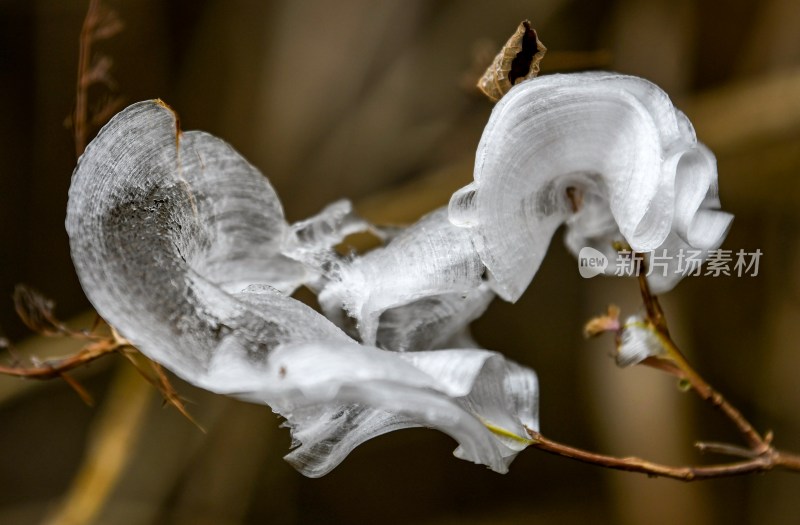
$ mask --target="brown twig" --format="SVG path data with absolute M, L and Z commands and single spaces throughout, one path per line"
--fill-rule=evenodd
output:
M 93 398 L 89 391 L 84 388 L 82 384 L 68 374 L 63 372 L 58 375 L 83 401 L 86 405 L 90 406 L 94 406 L 95 403 Z
M 48 333 L 44 335 L 71 337 L 92 340 L 89 344 L 77 352 L 61 359 L 48 361 L 30 366 L 19 365 L 0 365 L 0 374 L 28 379 L 45 380 L 60 378 L 67 382 L 87 404 L 92 405 L 93 400 L 86 390 L 66 373 L 72 370 L 81 367 L 110 354 L 119 353 L 128 359 L 145 379 L 161 393 L 167 405 L 173 406 L 185 417 L 203 431 L 203 427 L 191 416 L 184 403 L 160 365 L 147 359 L 128 341 L 112 330 L 111 336 L 100 336 L 91 331 L 79 332 L 68 329 L 65 325 L 53 317 L 53 325 L 64 328 L 57 333 Z M 153 370 L 152 374 L 145 369 L 148 365 Z M 142 364 L 138 360 L 146 360 L 147 365 Z M 11 349 L 10 343 L 3 346 Z
M 22 366 L 18 361 L 13 365 L 0 365 L 0 374 L 30 379 L 45 380 L 55 378 L 63 378 L 88 404 L 92 404 L 91 396 L 79 383 L 66 374 L 70 370 L 83 366 L 104 356 L 118 351 L 130 344 L 112 331 L 111 336 L 95 333 L 96 324 L 91 330 L 74 330 L 58 319 L 54 311 L 55 306 L 54 302 L 33 289 L 24 285 L 16 285 L 13 296 L 16 312 L 24 323 L 33 331 L 49 337 L 64 337 L 87 341 L 87 345 L 77 352 L 64 358 L 37 363 L 32 366 Z M 4 347 L 11 351 L 11 345 L 5 343 Z
M 758 455 L 754 450 L 739 446 L 726 443 L 712 442 L 696 442 L 695 447 L 702 453 L 713 453 L 735 457 L 752 458 Z
M 0 374 L 29 379 L 46 380 L 56 378 L 60 378 L 67 382 L 87 404 L 92 405 L 93 401 L 88 392 L 75 380 L 66 373 L 72 370 L 81 367 L 110 354 L 119 353 L 128 359 L 145 379 L 161 393 L 167 405 L 173 406 L 185 417 L 199 428 L 203 430 L 189 413 L 184 403 L 160 366 L 144 357 L 130 342 L 110 327 L 110 331 L 98 332 L 97 327 L 103 321 L 98 315 L 90 330 L 74 330 L 56 317 L 54 310 L 55 306 L 53 301 L 32 289 L 23 285 L 17 285 L 14 294 L 15 307 L 19 316 L 28 327 L 41 334 L 50 337 L 63 337 L 87 341 L 87 345 L 75 353 L 59 359 L 24 365 L 16 357 L 13 365 L 0 365 Z M 0 342 L 0 347 L 12 352 L 14 347 L 3 338 Z
M 160 392 L 165 404 L 173 407 L 202 432 L 206 432 L 205 428 L 199 424 L 199 422 L 192 417 L 185 405 L 184 400 L 173 386 L 163 368 L 157 363 L 146 358 L 132 346 L 122 353 L 137 370 L 144 379 Z M 147 363 L 141 363 L 142 359 Z M 146 370 L 149 366 L 150 371 Z
M 76 156 L 80 156 L 87 145 L 88 128 L 87 124 L 88 116 L 87 104 L 88 100 L 88 91 L 89 63 L 91 55 L 93 25 L 99 5 L 99 0 L 91 0 L 80 34 L 78 71 L 76 89 L 76 104 L 73 122 L 73 132 L 75 140 Z
M 76 86 L 76 105 L 72 120 L 75 147 L 77 158 L 82 154 L 88 142 L 90 127 L 101 125 L 120 107 L 122 100 L 119 96 L 108 99 L 98 110 L 91 116 L 88 105 L 89 89 L 93 84 L 104 84 L 109 87 L 113 87 L 115 82 L 109 77 L 109 72 L 112 62 L 108 57 L 98 56 L 93 60 L 92 46 L 98 40 L 109 38 L 119 32 L 122 28 L 122 24 L 114 11 L 103 6 L 100 0 L 90 0 L 86 15 L 80 32 L 78 71 Z
M 0 365 L 0 374 L 30 379 L 46 380 L 61 377 L 68 371 L 87 364 L 106 355 L 116 352 L 127 346 L 127 343 L 120 343 L 109 338 L 88 345 L 76 353 L 59 360 L 47 361 L 37 366 L 12 366 Z
M 61 336 L 88 340 L 92 341 L 77 352 L 61 359 L 46 361 L 29 366 L 20 365 L 17 358 L 16 364 L 10 366 L 0 364 L 0 374 L 27 379 L 46 380 L 57 378 L 64 380 L 79 396 L 87 405 L 94 406 L 94 400 L 87 390 L 76 380 L 70 376 L 67 372 L 90 363 L 102 357 L 121 350 L 130 345 L 125 341 L 116 337 L 103 337 L 87 332 L 78 332 L 72 330 L 52 316 L 52 312 L 48 310 L 48 315 L 35 314 L 31 317 L 20 315 L 27 324 L 33 319 L 46 319 L 45 326 L 57 327 L 57 331 L 48 331 L 45 327 L 40 333 L 47 336 Z M 2 346 L 11 352 L 13 348 L 9 343 Z M 49 301 L 42 304 L 53 305 Z M 25 309 L 26 314 L 31 312 Z
M 527 430 L 533 442 L 530 446 L 548 453 L 590 464 L 612 469 L 646 474 L 653 477 L 662 477 L 685 481 L 694 481 L 764 472 L 777 468 L 794 471 L 800 471 L 800 456 L 785 453 L 771 448 L 764 453 L 742 461 L 708 466 L 670 466 L 648 461 L 635 457 L 617 457 L 590 452 L 554 441 L 535 431 Z
M 533 442 L 530 446 L 552 454 L 603 467 L 686 481 L 691 481 L 734 476 L 768 471 L 776 468 L 800 472 L 800 456 L 778 450 L 772 446 L 772 434 L 761 435 L 736 407 L 729 402 L 696 372 L 670 336 L 666 318 L 657 296 L 652 293 L 646 277 L 646 263 L 643 253 L 633 253 L 639 288 L 646 313 L 645 324 L 657 338 L 664 350 L 664 354 L 652 355 L 640 363 L 674 375 L 686 381 L 689 387 L 701 398 L 723 413 L 738 429 L 748 444 L 748 448 L 725 443 L 699 442 L 694 445 L 702 452 L 709 452 L 743 458 L 741 461 L 707 466 L 672 466 L 651 462 L 635 457 L 617 457 L 595 453 L 563 444 L 547 438 L 538 432 L 527 430 Z M 619 310 L 612 306 L 606 315 L 592 320 L 587 326 L 587 335 L 592 336 L 609 331 L 617 332 L 618 344 L 623 328 L 618 321 Z
M 638 262 L 637 267 L 637 277 L 642 300 L 646 310 L 646 320 L 651 326 L 665 350 L 669 359 L 678 371 L 679 377 L 686 380 L 694 392 L 705 401 L 721 412 L 737 427 L 747 443 L 753 450 L 759 453 L 767 452 L 770 445 L 736 407 L 729 402 L 706 381 L 690 364 L 671 337 L 668 328 L 666 318 L 656 295 L 652 293 L 646 277 L 644 255 L 635 253 Z

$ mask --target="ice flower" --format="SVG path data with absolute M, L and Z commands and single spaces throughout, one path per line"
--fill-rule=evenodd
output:
M 395 239 L 377 254 L 358 264 L 338 256 L 331 248 L 349 233 L 369 228 L 344 200 L 333 204 L 316 216 L 292 225 L 286 222 L 278 197 L 266 178 L 223 141 L 203 132 L 182 132 L 171 109 L 157 100 L 133 104 L 113 118 L 85 150 L 72 177 L 66 223 L 74 265 L 84 290 L 99 314 L 142 352 L 191 383 L 208 390 L 267 405 L 286 418 L 297 447 L 286 458 L 307 476 L 327 474 L 359 443 L 389 431 L 418 426 L 440 429 L 458 441 L 457 456 L 504 473 L 515 454 L 529 444 L 527 429 L 538 430 L 538 386 L 535 374 L 494 352 L 478 349 L 427 350 L 465 339 L 466 324 L 481 312 L 493 295 L 480 279 L 484 268 L 465 233 L 449 224 L 442 210 Z M 289 295 L 301 285 L 324 290 L 329 284 L 329 308 L 367 312 L 369 341 L 357 341 L 322 315 Z M 415 261 L 418 266 L 449 267 L 456 273 L 442 272 L 439 279 L 399 280 L 393 285 L 379 275 Z M 423 245 L 438 238 L 440 261 L 426 264 Z M 351 274 L 349 293 L 334 291 Z M 445 253 L 459 252 L 458 262 L 450 263 Z M 394 267 L 381 257 L 397 258 Z M 373 346 L 380 339 L 384 350 Z
M 623 242 L 638 252 L 655 251 L 660 257 L 688 247 L 703 255 L 721 244 L 733 217 L 719 210 L 714 156 L 698 142 L 689 121 L 657 86 L 638 78 L 608 73 L 541 76 L 515 85 L 496 106 L 478 148 L 473 182 L 453 195 L 448 208 L 437 209 L 365 255 L 341 256 L 332 248 L 353 232 L 378 230 L 357 216 L 346 199 L 332 204 L 312 218 L 289 225 L 276 194 L 265 177 L 223 141 L 203 132 L 182 132 L 171 109 L 159 101 L 137 102 L 113 118 L 84 152 L 73 175 L 66 222 L 75 268 L 88 298 L 103 317 L 142 352 L 190 382 L 208 390 L 271 406 L 291 427 L 295 448 L 286 458 L 307 476 L 325 475 L 361 442 L 392 430 L 418 426 L 440 429 L 458 441 L 457 456 L 504 473 L 515 454 L 530 444 L 528 430 L 538 431 L 538 386 L 535 374 L 494 352 L 476 348 L 467 325 L 483 313 L 495 295 L 514 302 L 533 279 L 557 226 L 567 223 L 566 245 L 574 252 L 588 245 L 614 258 L 615 243 Z M 619 364 L 634 364 L 658 355 L 658 342 L 632 322 L 622 341 Z M 324 315 L 290 297 L 301 285 L 317 293 Z M 648 276 L 655 292 L 669 290 L 682 276 L 676 271 Z
M 515 302 L 529 284 L 540 265 L 555 229 L 567 222 L 566 245 L 575 253 L 588 245 L 615 259 L 614 241 L 622 241 L 636 251 L 675 256 L 681 248 L 693 248 L 704 254 L 722 244 L 733 216 L 719 210 L 715 158 L 697 139 L 688 118 L 673 106 L 667 95 L 650 81 L 609 72 L 541 76 L 515 85 L 497 104 L 481 138 L 476 157 L 473 182 L 454 194 L 449 205 L 449 220 L 467 231 L 490 275 L 489 283 L 502 298 Z M 682 278 L 680 272 L 672 271 L 648 276 L 655 293 L 669 290 Z M 605 271 L 615 272 L 612 264 Z
M 617 365 L 621 367 L 626 367 L 639 364 L 650 358 L 668 358 L 668 353 L 656 330 L 641 315 L 629 316 L 618 332 L 618 343 L 617 354 L 615 358 Z
M 356 321 L 361 340 L 373 345 L 381 334 L 380 346 L 402 350 L 409 349 L 407 344 L 384 339 L 395 339 L 399 336 L 409 339 L 417 338 L 420 331 L 426 332 L 428 345 L 437 345 L 433 338 L 442 343 L 453 337 L 466 325 L 481 314 L 494 296 L 488 287 L 482 286 L 485 268 L 466 231 L 449 223 L 446 209 L 442 208 L 427 215 L 392 239 L 389 244 L 342 265 L 335 275 L 319 294 L 320 303 L 329 318 L 339 319 L 341 310 Z M 400 321 L 404 324 L 403 334 L 392 334 L 392 325 L 396 326 Z

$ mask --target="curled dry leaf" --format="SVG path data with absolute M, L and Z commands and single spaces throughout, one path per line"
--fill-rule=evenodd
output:
M 540 68 L 540 63 L 544 56 L 547 49 L 539 39 L 537 33 L 531 26 L 528 20 L 521 22 L 514 34 L 508 40 L 478 82 L 477 86 L 491 101 L 496 102 L 501 98 L 517 83 L 537 76 Z

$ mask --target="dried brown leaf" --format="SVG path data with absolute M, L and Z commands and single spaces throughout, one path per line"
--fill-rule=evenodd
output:
M 535 30 L 531 28 L 530 21 L 524 20 L 494 59 L 492 63 L 478 82 L 477 86 L 491 101 L 496 102 L 503 96 L 518 82 L 537 76 L 540 68 L 540 63 L 547 49 L 539 39 Z
M 15 287 L 13 295 L 13 299 L 17 313 L 26 326 L 32 330 L 43 335 L 53 336 L 58 335 L 67 335 L 73 333 L 64 324 L 55 317 L 54 312 L 55 303 L 37 291 L 25 285 L 20 284 Z
M 608 332 L 618 332 L 622 326 L 619 321 L 620 309 L 615 305 L 609 305 L 606 314 L 592 318 L 586 324 L 584 328 L 584 336 L 588 338 L 598 336 Z

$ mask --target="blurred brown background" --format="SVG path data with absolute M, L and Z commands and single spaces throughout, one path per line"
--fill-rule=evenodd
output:
M 773 429 L 779 447 L 800 452 L 800 351 L 800 264 L 799 195 L 800 142 L 800 5 L 794 0 L 690 0 L 386 1 L 108 0 L 126 24 L 125 31 L 97 47 L 114 60 L 113 74 L 128 102 L 161 96 L 180 113 L 184 129 L 204 129 L 229 141 L 272 180 L 291 220 L 302 219 L 336 198 L 350 197 L 366 217 L 383 222 L 412 221 L 470 179 L 474 150 L 492 106 L 467 86 L 522 19 L 530 18 L 549 50 L 541 72 L 602 68 L 644 76 L 662 86 L 693 121 L 700 137 L 718 154 L 722 205 L 737 216 L 724 248 L 764 251 L 758 277 L 689 278 L 664 300 L 676 337 L 701 372 L 762 429 Z M 453 441 L 430 430 L 406 430 L 361 445 L 335 472 L 320 480 L 304 479 L 280 459 L 289 447 L 288 433 L 269 410 L 201 392 L 175 380 L 192 413 L 209 432 L 203 434 L 173 410 L 161 410 L 159 396 L 114 356 L 76 374 L 98 401 L 89 408 L 62 382 L 32 383 L 0 376 L 0 524 L 80 523 L 81 512 L 102 524 L 270 524 L 755 523 L 798 523 L 800 475 L 781 473 L 688 484 L 602 470 L 529 450 L 521 454 L 504 477 L 451 457 Z M 478 341 L 536 369 L 540 375 L 542 431 L 550 437 L 596 450 L 678 463 L 709 461 L 692 450 L 695 439 L 737 441 L 735 429 L 691 395 L 680 394 L 673 381 L 649 370 L 616 370 L 611 359 L 612 341 L 582 341 L 581 324 L 612 301 L 631 314 L 637 307 L 635 282 L 606 279 L 582 280 L 558 235 L 535 281 L 516 306 L 497 301 L 474 328 Z M 30 335 L 14 316 L 10 295 L 15 283 L 26 282 L 57 300 L 62 317 L 75 316 L 89 308 L 72 271 L 63 221 L 75 149 L 63 121 L 73 108 L 79 31 L 88 2 L 73 0 L 0 0 L 0 328 L 24 351 L 43 357 L 68 350 L 63 341 L 21 340 Z

